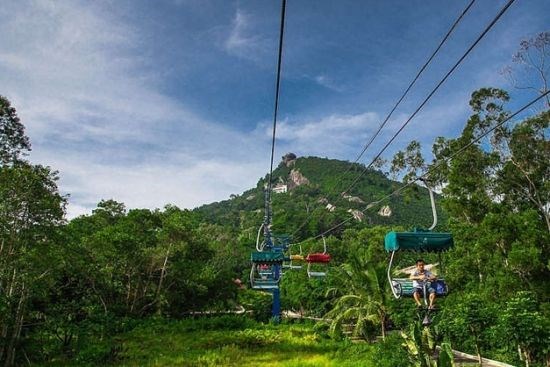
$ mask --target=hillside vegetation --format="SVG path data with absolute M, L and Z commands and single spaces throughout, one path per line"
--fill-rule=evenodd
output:
M 366 210 L 368 204 L 385 197 L 399 187 L 401 183 L 391 180 L 380 171 L 369 170 L 362 174 L 365 169 L 365 165 L 344 161 L 315 157 L 300 157 L 286 164 L 282 161 L 273 172 L 274 185 L 283 184 L 291 187 L 287 193 L 273 193 L 273 230 L 280 233 L 295 234 L 296 238 L 302 240 L 311 236 L 315 236 L 352 216 L 351 210 L 357 210 L 365 215 L 360 220 L 354 219 L 346 226 L 332 233 L 339 236 L 344 228 L 358 228 L 376 225 L 398 225 L 407 228 L 417 226 L 429 227 L 433 221 L 429 197 L 426 189 L 415 185 L 415 190 L 404 196 L 395 196 L 383 203 Z M 264 214 L 264 186 L 267 181 L 267 176 L 259 180 L 255 188 L 246 191 L 239 195 L 233 195 L 231 199 L 202 206 L 196 209 L 207 221 L 244 230 L 257 227 L 262 222 Z M 309 183 L 294 187 L 291 178 L 291 171 L 299 172 Z M 388 206 L 392 213 L 387 216 L 380 215 L 379 210 L 384 206 Z M 446 223 L 446 216 L 438 203 L 438 208 L 441 219 L 440 223 Z M 342 193 L 358 178 L 349 193 Z M 329 204 L 336 208 L 332 211 L 326 209 Z M 303 228 L 299 229 L 305 221 Z

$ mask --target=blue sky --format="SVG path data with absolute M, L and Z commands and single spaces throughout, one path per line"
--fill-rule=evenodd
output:
M 123 201 L 128 207 L 157 208 L 169 203 L 188 208 L 223 199 L 252 187 L 268 169 L 280 8 L 278 0 L 132 0 L 79 1 L 75 0 L 4 0 L 0 9 L 0 92 L 14 103 L 33 145 L 32 160 L 60 170 L 60 190 L 70 195 L 68 217 L 90 212 L 101 198 Z M 468 1 L 360 1 L 288 0 L 276 159 L 287 152 L 353 160 Z M 514 90 L 498 71 L 510 63 L 521 39 L 550 28 L 550 7 L 547 0 L 518 0 L 387 151 L 387 158 L 413 138 L 423 142 L 427 152 L 435 136 L 456 137 L 469 114 L 468 103 L 470 92 L 485 85 L 510 89 L 513 99 L 510 107 L 519 106 L 534 95 Z M 389 138 L 506 2 L 478 0 L 362 161 L 366 163 Z

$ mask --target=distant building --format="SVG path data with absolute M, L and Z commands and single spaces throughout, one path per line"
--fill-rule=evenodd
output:
M 278 193 L 287 193 L 288 189 L 288 186 L 285 184 L 278 184 L 272 188 L 273 192 Z

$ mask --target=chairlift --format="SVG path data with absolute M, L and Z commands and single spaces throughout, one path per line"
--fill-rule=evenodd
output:
M 434 196 L 433 192 L 427 184 L 426 186 L 429 192 L 431 203 L 433 218 L 432 226 L 426 230 L 416 228 L 410 232 L 398 232 L 392 231 L 386 234 L 385 239 L 385 250 L 391 253 L 387 272 L 387 276 L 392 293 L 397 300 L 403 297 L 413 297 L 414 292 L 413 281 L 408 278 L 397 278 L 392 276 L 392 266 L 395 255 L 399 250 L 408 251 L 434 253 L 438 253 L 439 263 L 443 272 L 443 265 L 441 257 L 441 253 L 448 250 L 453 247 L 454 243 L 453 238 L 451 233 L 447 233 L 431 232 L 437 226 L 437 215 Z M 424 289 L 429 284 L 435 291 L 436 295 L 440 297 L 445 296 L 449 293 L 448 287 L 443 277 L 439 276 L 436 281 L 424 283 Z M 428 304 L 426 288 L 424 290 L 424 303 Z
M 270 236 L 266 239 L 260 242 L 261 233 L 265 226 L 263 223 L 258 230 L 256 245 L 256 251 L 251 253 L 251 260 L 252 264 L 250 272 L 250 283 L 252 289 L 263 290 L 278 290 L 280 279 L 282 275 L 282 265 L 287 259 L 284 254 L 288 246 L 289 236 L 285 235 L 275 236 Z
M 283 268 L 285 268 L 293 270 L 297 270 L 302 269 L 302 265 L 301 265 L 305 260 L 305 258 L 302 253 L 302 246 L 298 244 L 299 248 L 299 253 L 297 254 L 293 254 L 292 251 L 292 246 L 295 246 L 290 244 L 289 249 L 288 259 L 289 260 L 284 263 L 283 264 Z
M 315 278 L 326 277 L 328 270 L 328 264 L 331 260 L 331 256 L 327 252 L 327 248 L 326 241 L 323 235 L 323 245 L 324 251 L 321 253 L 311 253 L 306 256 L 306 261 L 308 264 L 307 269 L 307 273 L 309 278 Z M 323 270 L 318 269 L 322 267 Z M 317 268 L 317 270 L 314 269 Z
M 263 290 L 269 290 L 278 289 L 281 276 L 280 270 L 284 259 L 284 255 L 282 252 L 268 251 L 256 251 L 251 254 L 252 267 L 250 273 L 250 282 L 252 289 Z

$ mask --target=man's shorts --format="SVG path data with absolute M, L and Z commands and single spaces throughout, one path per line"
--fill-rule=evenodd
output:
M 414 288 L 414 292 L 412 293 L 419 293 L 420 296 L 424 296 L 424 293 L 423 288 Z M 428 292 L 428 293 L 432 294 L 433 292 L 434 294 L 436 293 L 435 289 L 430 286 L 426 288 Z

